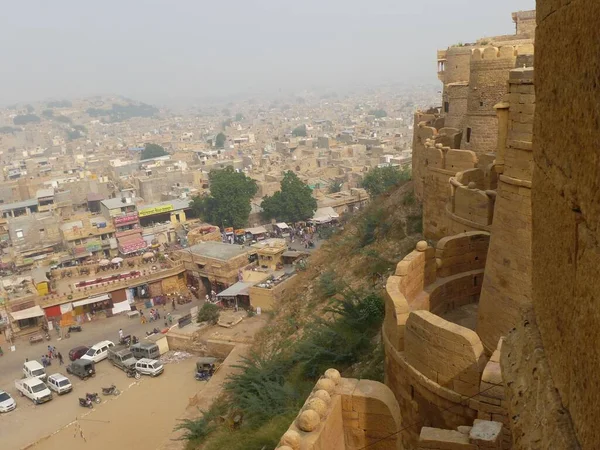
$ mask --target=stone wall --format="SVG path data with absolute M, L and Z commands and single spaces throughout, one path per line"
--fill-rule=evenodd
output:
M 430 380 L 463 395 L 472 396 L 478 393 L 481 376 L 487 360 L 483 352 L 483 347 L 479 338 L 473 331 L 447 321 L 427 311 L 415 311 L 410 314 L 406 323 L 405 336 L 405 361 Z
M 598 37 L 598 18 L 600 14 L 600 3 L 594 0 L 583 0 L 567 2 L 556 0 L 538 0 L 535 63 L 536 104 L 533 147 L 534 165 L 532 188 L 532 300 L 536 320 L 528 320 L 517 328 L 516 335 L 509 338 L 512 348 L 510 358 L 503 359 L 503 369 L 511 379 L 507 384 L 511 397 L 511 412 L 521 435 L 515 443 L 518 449 L 573 448 L 600 449 L 600 429 L 597 423 L 597 413 L 600 402 L 600 360 L 597 342 L 600 328 L 600 250 L 598 225 L 600 218 L 598 162 L 600 155 L 597 138 L 600 115 L 598 107 L 598 69 L 600 62 L 600 41 Z
M 282 437 L 276 450 L 359 450 L 367 447 L 380 450 L 401 450 L 399 435 L 395 434 L 401 427 L 400 412 L 393 394 L 386 386 L 381 383 L 369 380 L 343 379 L 336 369 L 328 369 L 316 385 L 294 422 Z
M 481 337 L 488 354 L 492 352 L 501 336 L 506 335 L 515 325 L 531 301 L 531 183 L 533 166 L 532 149 L 533 116 L 535 105 L 535 99 L 532 68 L 515 69 L 510 72 L 508 102 L 508 115 L 505 148 L 499 150 L 496 168 L 499 174 L 499 178 L 495 206 L 494 221 L 491 228 L 491 238 L 479 309 L 477 332 Z
M 469 89 L 468 86 L 468 81 L 449 84 L 445 88 L 446 90 L 444 98 L 444 108 L 446 108 L 446 101 L 448 110 L 445 114 L 445 126 L 455 128 L 462 130 L 464 126 L 464 120 L 467 113 L 467 102 Z

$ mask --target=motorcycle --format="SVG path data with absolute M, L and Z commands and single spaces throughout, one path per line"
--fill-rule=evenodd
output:
M 82 331 L 82 327 L 79 325 L 75 325 L 77 326 L 69 326 L 68 331 L 69 333 L 74 332 L 80 332 Z
M 120 345 L 124 345 L 129 346 L 131 342 L 131 337 L 132 336 L 128 335 L 121 338 L 120 337 L 119 343 Z
M 120 392 L 116 387 L 114 384 L 109 387 L 106 388 L 102 387 L 102 391 L 103 395 L 112 395 L 117 396 L 121 393 Z
M 98 404 L 101 403 L 101 400 L 98 394 L 99 393 L 86 393 L 86 399 L 87 399 Z
M 45 335 L 45 339 L 48 341 L 50 341 L 51 337 L 50 337 L 49 333 L 46 332 Z
M 139 343 L 139 339 L 135 336 L 133 336 L 131 342 L 132 344 L 136 344 Z
M 93 404 L 91 400 L 88 398 L 79 398 L 79 405 L 83 407 L 92 408 L 93 408 Z
M 158 328 L 154 328 L 152 331 L 148 331 L 146 332 L 146 336 L 151 336 L 151 335 L 160 333 L 160 330 Z
M 208 371 L 201 371 L 195 373 L 195 379 L 199 381 L 209 381 L 213 374 Z
M 135 378 L 136 380 L 141 378 L 141 374 L 134 369 L 136 368 L 129 368 L 126 373 L 127 377 L 130 378 Z

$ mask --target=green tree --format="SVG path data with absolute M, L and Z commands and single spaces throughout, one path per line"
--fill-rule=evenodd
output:
M 380 118 L 387 117 L 387 113 L 385 110 L 381 109 L 377 109 L 369 112 L 370 115 L 374 115 L 376 118 Z
M 411 180 L 411 173 L 409 169 L 403 169 L 401 170 L 393 166 L 385 166 L 371 169 L 365 176 L 362 183 L 363 189 L 364 187 L 372 198 L 385 192 L 395 186 Z
M 331 194 L 340 192 L 342 190 L 343 184 L 341 181 L 334 181 L 333 183 L 329 185 L 328 192 Z
M 312 194 L 312 190 L 303 182 L 298 177 L 293 171 L 286 172 L 282 181 L 280 191 L 276 192 L 273 196 L 265 196 L 262 202 L 263 214 L 265 218 L 270 219 L 274 218 L 286 222 L 295 222 L 307 220 L 312 217 L 317 208 L 317 203 Z
M 213 304 L 209 303 L 205 303 L 199 311 L 197 317 L 197 322 L 208 322 L 213 325 L 217 323 L 219 319 L 220 313 L 220 309 L 218 305 Z
M 60 115 L 56 116 L 54 118 L 57 122 L 66 123 L 71 123 L 72 121 L 72 119 L 66 116 Z
M 54 113 L 52 109 L 46 109 L 42 111 L 42 116 L 46 117 L 47 118 L 52 118 Z
M 225 227 L 231 227 L 240 228 L 246 224 L 251 210 L 251 200 L 258 190 L 257 182 L 236 171 L 230 166 L 220 170 L 213 170 L 209 174 L 210 195 L 202 197 L 194 197 L 189 205 L 193 213 L 210 223 Z
M 221 132 L 222 133 L 217 134 L 216 138 L 215 139 L 215 146 L 218 148 L 224 148 L 225 142 L 226 142 L 226 138 L 225 134 Z
M 41 121 L 40 117 L 36 115 L 32 114 L 27 114 L 23 115 L 18 115 L 13 118 L 13 123 L 16 125 L 24 125 L 30 123 L 40 123 Z
M 239 122 L 243 120 L 244 118 L 244 117 L 242 113 L 237 113 L 235 116 L 235 121 Z
M 293 136 L 300 137 L 306 137 L 307 135 L 306 125 L 301 125 L 293 129 L 292 134 Z
M 32 105 L 28 105 L 30 104 L 26 105 L 27 112 L 30 114 L 34 112 L 35 110 Z
M 141 154 L 141 160 L 145 160 L 162 156 L 169 155 L 162 146 L 155 144 L 147 143 L 144 149 Z

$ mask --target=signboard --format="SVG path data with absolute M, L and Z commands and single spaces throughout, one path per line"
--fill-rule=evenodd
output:
M 173 211 L 174 209 L 173 205 L 169 204 L 167 205 L 166 205 L 150 208 L 143 209 L 139 210 L 139 217 L 143 217 L 167 212 Z
M 129 213 L 121 216 L 117 216 L 113 218 L 115 226 L 126 224 L 133 222 L 136 222 L 138 218 L 138 214 L 136 213 Z
M 178 319 L 178 327 L 181 328 L 189 324 L 191 324 L 192 320 L 192 316 L 191 314 L 187 314 Z

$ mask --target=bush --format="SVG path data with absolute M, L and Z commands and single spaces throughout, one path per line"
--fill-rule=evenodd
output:
M 199 322 L 207 322 L 214 325 L 218 322 L 220 314 L 220 309 L 217 305 L 209 303 L 205 303 L 199 311 L 198 313 L 197 320 Z
M 337 279 L 335 273 L 332 271 L 328 271 L 321 274 L 318 281 L 319 291 L 326 297 L 331 297 L 335 295 L 342 290 L 341 284 Z

